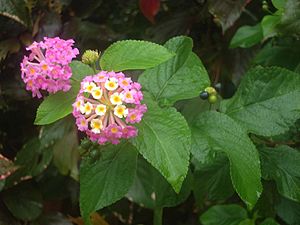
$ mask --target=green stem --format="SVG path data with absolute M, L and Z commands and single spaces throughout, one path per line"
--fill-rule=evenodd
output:
M 154 210 L 154 214 L 153 225 L 162 225 L 162 218 L 163 212 L 163 208 L 162 208 L 158 207 L 160 208 L 155 208 Z
M 94 72 L 95 73 L 97 73 L 96 67 L 96 63 L 94 63 L 91 65 Z

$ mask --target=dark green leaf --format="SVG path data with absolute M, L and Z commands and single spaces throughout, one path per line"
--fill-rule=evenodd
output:
M 161 173 L 172 186 L 177 193 L 179 192 L 182 184 L 188 171 L 190 148 L 191 140 L 189 128 L 183 116 L 173 108 L 161 108 L 150 98 L 149 94 L 145 94 L 145 103 L 147 104 L 148 110 L 145 114 L 141 123 L 137 125 L 140 134 L 132 141 L 138 150 L 144 157 L 147 160 Z
M 4 187 L 5 185 L 5 180 L 0 180 L 0 190 L 1 192 Z M 0 221 L 1 223 L 1 219 Z
M 275 217 L 276 215 L 276 211 L 275 207 L 279 200 L 280 196 L 278 193 L 275 183 L 276 182 L 270 181 L 263 181 L 263 190 L 262 194 L 253 210 L 258 212 L 258 217 L 266 218 L 269 217 Z
M 28 221 L 36 219 L 41 213 L 43 208 L 42 201 L 42 197 L 40 193 L 32 186 L 28 184 L 22 184 L 10 189 L 4 193 L 3 198 L 4 203 L 13 215 L 15 217 L 22 220 Z
M 21 46 L 18 40 L 19 39 L 12 38 L 11 39 L 7 39 L 0 42 L 0 61 L 4 60 L 8 54 L 15 53 L 19 51 Z
M 54 212 L 44 215 L 40 216 L 37 220 L 29 224 L 32 225 L 72 225 L 70 219 L 60 213 L 52 213 Z
M 255 64 L 266 66 L 275 66 L 284 67 L 286 68 L 294 71 L 297 67 L 300 61 L 300 41 L 297 41 L 293 39 L 281 39 L 281 40 L 274 42 L 270 42 L 263 47 L 257 55 L 256 55 L 254 60 Z
M 261 67 L 256 67 L 248 72 L 242 81 L 236 93 L 231 99 L 223 101 L 221 105 L 221 111 L 226 112 L 226 114 L 232 118 L 248 131 L 259 135 L 268 136 L 276 135 L 287 131 L 292 124 L 300 117 L 300 106 L 299 102 L 300 94 L 300 75 L 285 69 L 274 67 L 265 68 Z
M 247 211 L 243 208 L 241 206 L 232 204 L 233 205 L 216 205 L 208 209 L 205 213 L 201 215 L 200 220 L 203 225 L 239 225 L 243 220 L 247 219 Z
M 79 88 L 79 84 L 73 84 L 73 87 L 67 92 L 58 92 L 45 98 L 45 99 L 38 108 L 36 118 L 34 123 L 37 125 L 44 125 L 52 123 L 68 115 L 72 112 L 72 105 L 75 101 Z
M 157 100 L 166 101 L 165 105 L 171 105 L 175 102 L 182 99 L 186 99 L 198 96 L 201 90 L 204 90 L 207 86 L 211 86 L 207 72 L 199 58 L 192 52 L 192 39 L 183 36 L 173 38 L 167 42 L 164 46 L 171 51 L 175 52 L 176 56 L 168 61 L 152 69 L 147 70 L 140 76 L 139 81 L 145 89 L 151 93 L 155 98 Z
M 230 172 L 233 185 L 235 189 L 241 198 L 248 206 L 253 207 L 258 199 L 262 191 L 262 186 L 260 181 L 261 177 L 260 164 L 259 157 L 256 149 L 244 130 L 232 119 L 224 114 L 210 111 L 210 112 L 203 113 L 198 116 L 192 129 L 193 140 L 198 139 L 197 144 L 192 144 L 193 152 L 200 151 L 220 151 L 225 153 L 229 159 L 230 163 Z
M 262 28 L 260 24 L 258 24 L 254 26 L 244 26 L 239 28 L 233 37 L 230 43 L 230 48 L 242 47 L 243 48 L 248 48 L 254 45 L 259 43 L 263 38 Z
M 173 207 L 179 204 L 185 200 L 189 196 L 191 189 L 191 175 L 186 177 L 181 190 L 179 194 L 176 194 L 169 183 L 165 179 L 162 175 L 145 160 L 141 158 L 138 160 L 138 164 L 137 173 L 133 185 L 128 192 L 127 197 L 131 200 L 145 207 L 153 209 L 158 208 L 169 207 Z
M 47 168 L 51 161 L 52 157 L 52 150 L 49 145 L 46 147 L 41 145 L 41 143 L 38 138 L 33 138 L 27 142 L 17 154 L 14 164 L 20 168 L 17 171 L 7 178 L 7 186 L 13 185 L 21 180 L 28 179 L 38 175 Z
M 85 77 L 89 75 L 93 75 L 94 73 L 93 69 L 89 66 L 79 61 L 75 60 L 73 60 L 70 64 L 70 66 L 72 70 L 72 79 L 79 82 Z
M 281 198 L 281 202 L 276 206 L 278 216 L 284 220 L 287 224 L 292 225 L 299 225 L 300 223 L 300 204 L 296 202 L 289 200 L 285 198 Z
M 74 127 L 74 121 L 73 117 L 70 116 L 65 118 L 48 125 L 42 126 L 40 130 L 39 137 L 40 142 L 43 147 L 48 147 L 54 144 L 59 140 L 67 133 L 71 131 Z
M 166 61 L 175 55 L 169 51 L 164 47 L 157 44 L 145 41 L 130 40 L 126 40 L 117 42 L 108 47 L 101 57 L 100 61 L 101 69 L 109 71 L 119 71 L 141 69 L 146 69 L 154 67 Z
M 224 200 L 228 198 L 234 194 L 234 190 L 231 182 L 230 173 L 229 162 L 225 157 L 220 157 L 214 161 L 206 164 L 203 164 L 198 162 L 196 166 L 197 166 L 194 172 L 194 182 L 193 189 L 196 200 L 199 205 L 203 204 L 205 199 L 212 200 Z
M 268 218 L 264 220 L 260 225 L 280 225 L 280 224 L 276 222 L 273 218 Z
M 90 224 L 89 215 L 93 212 L 111 204 L 122 198 L 128 191 L 133 182 L 135 174 L 136 168 L 137 151 L 135 149 L 131 144 L 127 143 L 116 145 L 108 145 L 94 149 L 100 152 L 100 157 L 97 161 L 88 157 L 82 159 L 80 170 L 80 207 L 82 215 L 86 223 Z
M 264 148 L 260 149 L 263 177 L 268 180 L 275 180 L 279 193 L 289 199 L 300 202 L 300 152 L 287 146 L 279 146 L 275 148 Z
M 17 225 L 22 225 L 20 221 L 16 221 L 18 220 L 14 218 L 8 210 L 0 210 L 0 224 L 6 225 L 10 224 Z
M 73 125 L 73 129 L 72 129 L 63 136 L 61 138 L 59 141 L 57 141 L 53 148 L 53 161 L 55 165 L 63 175 L 66 175 L 70 173 L 70 176 L 74 178 L 76 180 L 78 180 L 78 164 L 79 156 L 77 134 L 77 130 Z
M 0 15 L 7 17 L 25 26 L 29 26 L 31 22 L 29 12 L 27 8 L 24 0 L 0 0 Z
M 300 35 L 300 2 L 297 0 L 286 0 L 283 13 L 282 12 L 282 17 L 279 25 L 278 26 L 280 33 L 284 34 L 293 35 L 293 34 L 299 37 Z
M 72 8 L 77 16 L 82 18 L 86 18 L 94 14 L 92 13 L 96 10 L 95 14 L 99 11 L 96 11 L 98 7 L 103 3 L 103 0 L 78 0 L 73 2 L 72 3 Z

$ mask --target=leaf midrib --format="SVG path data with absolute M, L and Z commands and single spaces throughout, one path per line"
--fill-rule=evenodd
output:
M 190 52 L 188 56 L 184 62 L 179 68 L 175 70 L 173 74 L 168 78 L 159 92 L 155 97 L 156 102 L 160 97 L 161 95 L 164 91 L 170 81 L 171 80 L 172 80 L 179 70 L 183 67 L 184 67 L 187 62 L 190 58 L 192 54 L 192 52 Z

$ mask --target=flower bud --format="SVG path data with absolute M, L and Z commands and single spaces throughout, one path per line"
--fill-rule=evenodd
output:
M 99 59 L 99 55 L 98 51 L 92 50 L 86 50 L 82 56 L 82 61 L 85 65 L 86 64 L 90 65 L 94 63 Z

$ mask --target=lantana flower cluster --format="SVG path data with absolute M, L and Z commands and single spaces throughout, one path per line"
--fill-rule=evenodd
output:
M 137 136 L 137 129 L 132 125 L 140 122 L 147 109 L 146 105 L 140 103 L 143 97 L 140 84 L 131 80 L 131 78 L 127 78 L 122 72 L 117 73 L 113 72 L 102 71 L 95 75 L 85 77 L 81 83 L 81 88 L 79 93 L 73 106 L 73 115 L 75 116 L 77 125 L 79 130 L 85 132 L 92 141 L 102 144 L 109 142 L 114 144 L 118 144 L 121 138 L 129 138 Z
M 63 91 L 67 91 L 71 88 L 70 81 L 72 74 L 69 64 L 79 53 L 78 48 L 72 48 L 74 42 L 72 39 L 68 40 L 64 40 L 57 37 L 53 38 L 49 38 L 45 37 L 43 41 L 39 42 L 35 42 L 26 49 L 32 52 L 27 56 L 29 57 L 25 56 L 21 64 L 21 75 L 23 80 L 26 84 L 26 89 L 32 91 L 33 97 L 37 96 L 40 99 L 42 96 L 41 89 L 50 93 L 54 93 L 61 90 Z

